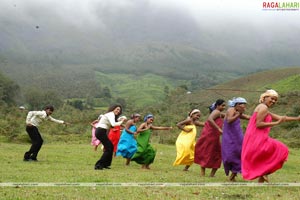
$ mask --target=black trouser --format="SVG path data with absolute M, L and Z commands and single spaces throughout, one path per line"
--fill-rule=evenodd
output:
M 26 130 L 32 142 L 32 144 L 30 150 L 24 154 L 24 159 L 31 159 L 36 160 L 38 153 L 40 150 L 43 143 L 43 140 L 41 136 L 37 127 L 33 126 L 26 126 Z
M 98 140 L 100 140 L 104 147 L 104 151 L 100 159 L 96 162 L 95 167 L 107 167 L 111 165 L 113 154 L 113 145 L 111 141 L 109 139 L 107 135 L 107 130 L 102 128 L 96 128 L 95 135 Z

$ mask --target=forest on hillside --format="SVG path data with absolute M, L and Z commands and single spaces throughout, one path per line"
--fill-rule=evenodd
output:
M 202 111 L 201 121 L 205 121 L 208 114 L 207 107 L 218 98 L 224 98 L 226 101 L 236 95 L 246 97 L 248 102 L 247 107 L 247 113 L 251 115 L 251 112 L 257 104 L 257 99 L 260 93 L 258 91 L 262 90 L 267 87 L 276 89 L 280 95 L 278 103 L 272 110 L 276 113 L 291 116 L 296 116 L 300 115 L 300 103 L 299 99 L 300 93 L 300 89 L 294 86 L 300 84 L 300 68 L 283 68 L 279 70 L 272 70 L 261 72 L 227 82 L 209 89 L 201 90 L 191 93 L 187 93 L 187 87 L 178 87 L 168 92 L 163 100 L 147 106 L 137 107 L 132 104 L 127 104 L 123 101 L 124 111 L 124 115 L 129 116 L 135 112 L 141 113 L 143 115 L 150 113 L 154 114 L 156 122 L 160 125 L 171 126 L 175 126 L 177 122 L 183 120 L 191 109 L 197 108 Z M 0 73 L 0 104 L 1 108 L 0 113 L 0 141 L 7 142 L 28 142 L 28 137 L 24 129 L 25 119 L 28 109 L 32 108 L 41 109 L 47 104 L 55 104 L 56 110 L 54 114 L 54 118 L 63 119 L 71 123 L 68 127 L 57 126 L 53 123 L 49 123 L 46 128 L 40 128 L 49 142 L 71 142 L 86 143 L 90 141 L 90 123 L 101 113 L 105 112 L 107 108 L 106 105 L 101 108 L 85 107 L 78 102 L 72 103 L 64 100 L 53 93 L 35 93 L 28 96 L 35 97 L 26 99 L 26 104 L 28 107 L 20 109 L 17 102 L 19 98 L 20 90 L 18 85 L 7 77 Z M 289 122 L 273 128 L 272 135 L 274 137 L 283 139 L 289 146 L 295 147 L 300 145 L 299 140 L 299 129 L 300 127 L 298 122 Z M 155 131 L 154 136 L 159 143 L 170 144 L 174 144 L 179 130 L 175 128 L 169 132 L 161 134 Z M 224 90 L 220 93 L 223 88 L 232 88 L 232 91 Z M 247 121 L 243 122 L 243 128 L 246 129 Z

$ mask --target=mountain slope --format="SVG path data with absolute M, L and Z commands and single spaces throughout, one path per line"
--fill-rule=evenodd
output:
M 275 89 L 279 93 L 280 97 L 278 103 L 280 105 L 276 108 L 286 113 L 296 106 L 300 104 L 300 100 L 298 97 L 300 94 L 300 88 L 298 87 L 300 84 L 300 67 L 293 67 L 289 68 L 274 69 L 256 73 L 233 80 L 216 86 L 201 90 L 196 91 L 189 94 L 181 93 L 181 95 L 177 95 L 176 99 L 170 101 L 168 109 L 177 113 L 178 111 L 185 112 L 181 107 L 187 110 L 197 107 L 202 110 L 203 114 L 209 112 L 206 108 L 219 98 L 223 99 L 227 101 L 232 98 L 241 96 L 247 99 L 249 110 L 257 105 L 260 94 L 264 92 L 267 89 Z M 285 107 L 286 105 L 290 106 Z

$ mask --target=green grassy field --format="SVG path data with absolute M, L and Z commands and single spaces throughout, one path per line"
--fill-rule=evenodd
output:
M 186 172 L 182 171 L 183 166 L 172 167 L 172 164 L 176 156 L 176 151 L 175 146 L 158 144 L 154 143 L 153 146 L 157 149 L 157 153 L 155 161 L 151 166 L 151 170 L 142 170 L 138 164 L 132 162 L 130 166 L 125 166 L 125 160 L 120 157 L 113 158 L 112 169 L 108 170 L 94 170 L 94 164 L 102 153 L 101 151 L 95 152 L 89 144 L 68 144 L 60 143 L 56 144 L 52 143 L 43 145 L 38 158 L 40 162 L 26 162 L 22 161 L 23 153 L 29 149 L 30 144 L 22 144 L 0 143 L 0 156 L 1 160 L 0 175 L 0 199 L 299 199 L 300 193 L 299 181 L 300 179 L 299 160 L 300 149 L 290 149 L 289 161 L 285 163 L 283 168 L 269 176 L 271 184 L 257 184 L 256 180 L 250 181 L 244 181 L 239 174 L 236 184 L 229 184 L 222 168 L 218 170 L 215 178 L 205 177 L 200 177 L 200 167 L 195 164 L 191 166 L 190 171 Z
M 107 86 L 111 89 L 112 96 L 117 97 L 125 98 L 127 102 L 134 102 L 135 107 L 142 107 L 146 105 L 151 105 L 163 101 L 166 95 L 164 90 L 166 86 L 171 90 L 178 85 L 184 84 L 188 84 L 188 81 L 177 80 L 173 80 L 168 78 L 153 74 L 148 74 L 139 76 L 131 74 L 107 74 L 96 72 L 97 81 L 98 80 L 102 87 Z

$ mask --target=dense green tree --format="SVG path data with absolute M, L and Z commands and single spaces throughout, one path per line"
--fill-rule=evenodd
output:
M 170 90 L 171 89 L 167 86 L 165 86 L 164 88 L 164 92 L 167 96 L 169 94 Z
M 94 107 L 94 97 L 90 95 L 89 94 L 86 98 L 86 105 L 90 108 Z
M 107 87 L 104 87 L 102 91 L 103 97 L 110 98 L 112 97 L 110 90 L 110 88 L 106 86 Z
M 26 103 L 28 104 L 28 109 L 33 110 L 38 109 L 43 109 L 44 107 L 45 106 L 50 104 L 56 106 L 54 107 L 59 107 L 63 104 L 63 100 L 62 99 L 55 91 L 51 90 L 45 90 L 45 91 L 35 88 L 30 88 L 24 93 Z
M 73 100 L 75 101 L 71 102 L 71 105 L 75 108 L 81 110 L 85 109 L 84 108 L 84 104 L 82 100 Z
M 180 85 L 179 88 L 181 88 L 187 91 L 188 90 L 188 86 L 186 85 Z
M 15 98 L 19 95 L 20 91 L 20 87 L 13 81 L 5 76 L 0 72 L 0 101 L 7 103 L 7 104 L 11 104 L 15 103 Z
M 126 104 L 126 100 L 123 98 L 117 98 L 116 101 L 116 103 L 121 104 L 124 110 L 125 108 L 126 110 L 127 105 Z

